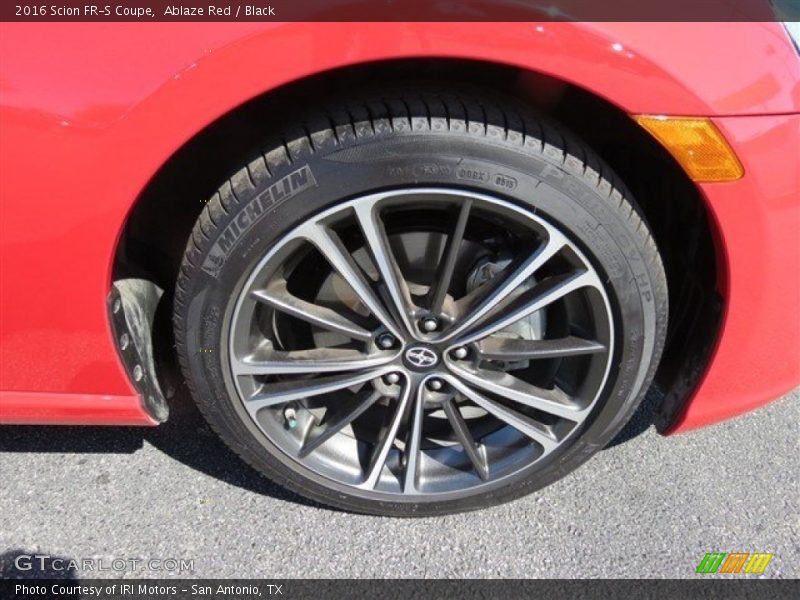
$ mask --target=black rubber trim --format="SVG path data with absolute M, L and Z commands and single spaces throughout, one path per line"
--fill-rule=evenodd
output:
M 152 282 L 141 279 L 125 279 L 114 282 L 107 302 L 116 348 L 132 385 L 138 391 L 143 406 L 148 415 L 159 422 L 165 422 L 169 414 L 168 404 L 159 384 L 155 367 L 152 333 L 155 313 L 163 291 Z

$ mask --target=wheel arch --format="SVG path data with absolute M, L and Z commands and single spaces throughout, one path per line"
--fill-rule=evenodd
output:
M 165 298 L 170 301 L 179 264 L 193 225 L 208 198 L 220 183 L 238 169 L 268 136 L 323 95 L 341 93 L 379 78 L 434 79 L 498 88 L 555 117 L 586 140 L 613 168 L 638 200 L 654 232 L 654 236 L 664 256 L 670 282 L 672 313 L 682 318 L 671 322 L 668 344 L 656 382 L 662 394 L 649 409 L 657 412 L 659 429 L 666 429 L 694 390 L 711 356 L 717 337 L 722 301 L 717 291 L 717 281 L 724 277 L 724 254 L 714 244 L 720 242 L 699 191 L 669 155 L 630 119 L 626 110 L 594 91 L 563 78 L 506 63 L 462 58 L 424 57 L 363 62 L 339 67 L 297 79 L 252 97 L 205 124 L 165 161 L 137 197 L 120 232 L 112 266 L 112 281 L 142 276 L 167 291 Z M 172 353 L 171 333 L 164 324 L 154 336 L 159 374 L 168 390 L 177 384 L 176 360 Z M 652 191 L 666 183 L 674 196 L 668 199 Z M 697 278 L 690 277 L 686 266 L 703 265 Z M 692 239 L 686 244 L 686 231 Z

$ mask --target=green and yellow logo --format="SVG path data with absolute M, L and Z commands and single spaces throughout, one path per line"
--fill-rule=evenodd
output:
M 752 553 L 740 552 L 738 553 L 707 553 L 703 558 L 697 567 L 696 574 L 734 573 L 763 574 L 773 557 L 773 553 Z

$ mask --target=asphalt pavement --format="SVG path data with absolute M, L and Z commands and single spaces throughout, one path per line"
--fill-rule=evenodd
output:
M 695 577 L 696 567 L 706 552 L 772 552 L 774 556 L 763 577 L 800 578 L 800 388 L 775 403 L 741 418 L 698 431 L 669 438 L 658 436 L 643 411 L 610 446 L 577 471 L 539 493 L 496 508 L 446 517 L 406 520 L 353 515 L 310 504 L 263 479 L 220 443 L 195 410 L 185 403 L 168 423 L 158 428 L 0 427 L 0 576 L 53 575 L 53 557 L 68 561 L 54 564 L 73 577 L 162 577 L 166 576 L 296 578 L 321 577 L 552 577 Z

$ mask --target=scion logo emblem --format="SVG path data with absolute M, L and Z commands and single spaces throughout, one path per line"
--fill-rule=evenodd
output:
M 437 364 L 439 359 L 435 351 L 426 347 L 417 346 L 408 349 L 405 353 L 405 360 L 411 365 L 417 368 L 428 368 Z

